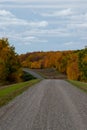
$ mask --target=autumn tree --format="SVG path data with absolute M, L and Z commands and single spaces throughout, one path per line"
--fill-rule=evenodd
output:
M 81 72 L 81 77 L 80 75 L 81 80 L 86 81 L 87 81 L 87 48 L 84 49 L 79 52 L 79 68 Z
M 87 49 L 83 49 L 85 50 L 67 51 L 59 51 L 53 52 L 55 51 L 43 52 L 34 52 L 25 54 L 20 56 L 22 66 L 25 67 L 31 68 L 34 69 L 51 68 L 56 68 L 59 72 L 67 75 L 68 79 L 79 80 L 87 81 Z
M 17 82 L 16 81 L 20 80 L 21 75 L 20 64 L 18 56 L 15 52 L 15 48 L 14 47 L 9 45 L 8 39 L 0 39 L 0 81 Z
M 68 59 L 67 71 L 67 75 L 68 79 L 73 80 L 78 80 L 80 75 L 80 73 L 78 65 L 78 55 L 73 53 L 74 54 L 71 54 L 69 61 Z

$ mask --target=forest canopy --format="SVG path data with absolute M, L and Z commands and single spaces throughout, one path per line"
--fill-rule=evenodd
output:
M 11 82 L 17 82 L 21 81 L 21 77 L 23 77 L 23 73 L 21 69 L 21 67 L 25 67 L 33 69 L 53 68 L 54 68 L 61 73 L 66 74 L 68 79 L 73 80 L 83 81 L 87 82 L 87 48 L 81 50 L 65 51 L 58 51 L 40 52 L 35 52 L 18 55 L 15 51 L 15 49 L 12 45 L 11 47 L 10 45 L 7 38 L 2 38 L 4 39 L 0 39 L 0 82 L 6 82 L 4 81 Z
M 59 51 L 53 52 L 55 51 L 45 52 L 34 52 L 30 53 L 22 54 L 18 57 L 20 57 L 20 61 L 23 67 L 27 67 L 33 69 L 51 68 L 56 68 L 58 71 L 67 75 L 68 79 L 82 81 L 86 81 L 87 83 L 87 48 L 81 50 L 65 51 Z

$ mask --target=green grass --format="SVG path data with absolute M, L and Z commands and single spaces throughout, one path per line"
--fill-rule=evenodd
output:
M 35 84 L 41 80 L 33 79 L 35 80 L 31 80 L 29 81 L 16 84 L 7 86 L 2 88 L 0 88 L 0 106 L 2 106 L 6 104 L 15 97 L 22 93 L 23 92 L 31 86 Z
M 68 80 L 68 82 L 77 87 L 81 89 L 86 92 L 87 92 L 87 83 L 81 82 L 80 81 Z

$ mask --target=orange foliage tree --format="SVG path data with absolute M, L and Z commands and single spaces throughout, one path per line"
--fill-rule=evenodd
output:
M 37 52 L 29 53 L 22 55 L 19 56 L 20 58 L 21 63 L 23 67 L 36 68 L 40 69 L 45 68 L 56 68 L 59 72 L 67 75 L 68 79 L 77 80 L 82 80 L 87 81 L 87 49 L 83 50 L 69 51 L 59 51 L 53 52 L 55 51 L 43 52 Z
M 8 39 L 1 39 L 0 42 L 0 81 L 9 81 L 7 82 L 11 81 L 9 82 L 15 82 L 19 80 L 21 76 L 20 64 L 18 56 L 15 52 L 14 47 L 10 46 L 8 42 Z
M 70 57 L 70 58 L 68 62 L 67 69 L 67 73 L 68 79 L 74 80 L 78 80 L 80 75 L 80 73 L 78 65 L 78 58 L 77 54 L 72 54 Z

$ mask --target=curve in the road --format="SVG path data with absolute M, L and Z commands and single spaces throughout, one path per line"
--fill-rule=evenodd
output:
M 23 68 L 23 71 L 28 73 L 35 77 L 35 78 L 40 79 L 44 79 L 42 76 L 32 70 L 27 68 Z

